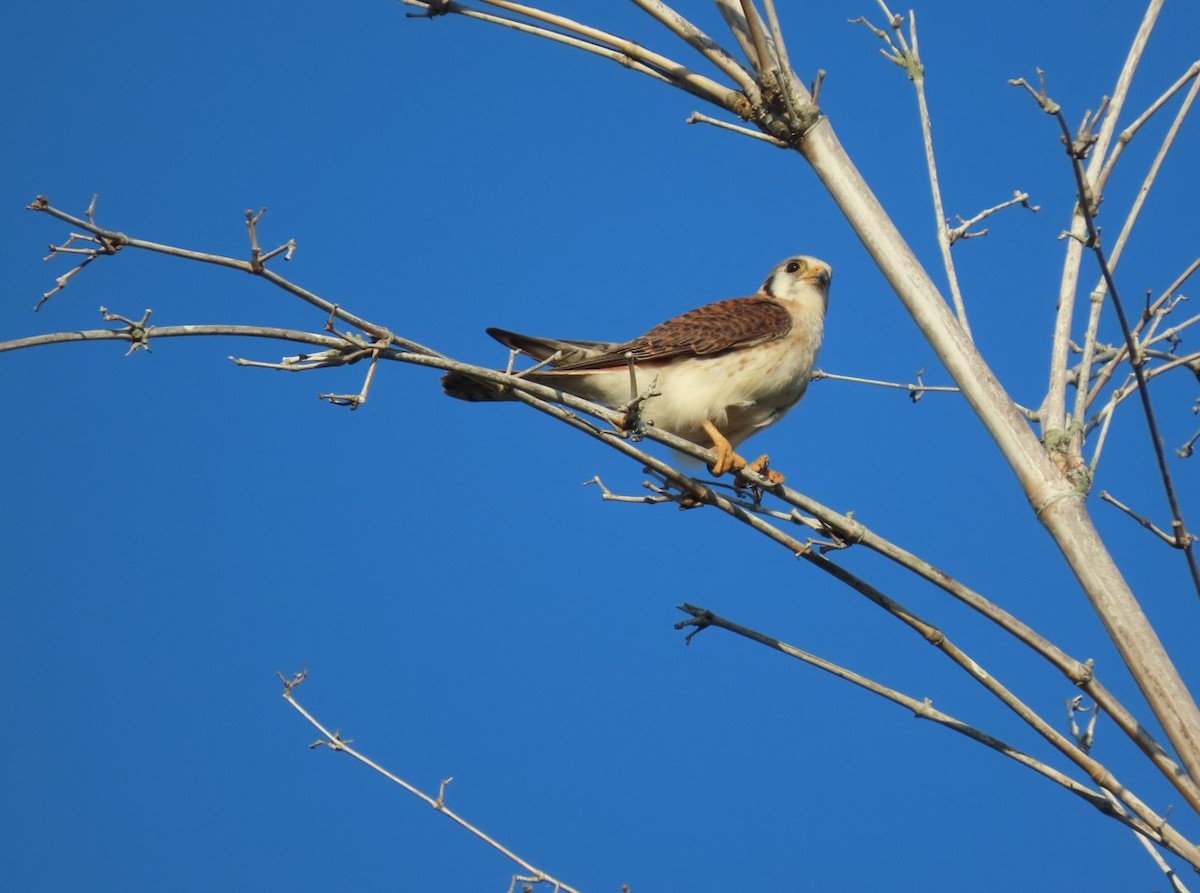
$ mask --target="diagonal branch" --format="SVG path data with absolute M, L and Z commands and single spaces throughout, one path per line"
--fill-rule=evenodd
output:
M 1105 815 L 1116 819 L 1187 860 L 1195 867 L 1200 867 L 1200 849 L 1165 823 L 1165 819 L 1141 804 L 1129 814 L 1123 807 L 1106 799 L 1104 792 L 1120 797 L 1112 788 L 1123 789 L 1103 766 L 1076 749 L 1081 756 L 1077 762 L 1102 784 L 1102 791 L 1098 793 L 1000 740 L 933 708 L 930 700 L 919 701 L 810 653 L 719 616 L 708 610 L 684 603 L 679 609 L 694 618 L 676 624 L 676 628 L 695 627 L 689 634 L 689 639 L 707 627 L 721 628 L 811 665 L 911 710 L 917 718 L 930 720 L 991 748 L 1081 797 Z
M 684 90 L 700 98 L 734 110 L 744 101 L 737 92 L 728 88 L 636 43 L 565 17 L 520 4 L 498 0 L 479 0 L 494 7 L 541 24 L 531 24 L 521 19 L 485 13 L 456 2 L 441 3 L 424 0 L 401 0 L 406 4 L 426 9 L 431 17 L 450 14 L 508 28 L 575 48 L 613 61 L 628 68 Z
M 304 670 L 289 679 L 277 672 L 277 676 L 283 683 L 284 688 L 282 697 L 323 736 L 310 744 L 310 750 L 323 746 L 334 752 L 344 753 L 386 778 L 500 853 L 531 875 L 520 879 L 529 883 L 548 884 L 556 890 L 578 893 L 576 889 L 537 868 L 449 808 L 445 802 L 445 788 L 451 779 L 444 780 L 437 799 L 423 792 L 350 746 L 351 740 L 343 738 L 339 731 L 331 731 L 298 702 L 293 693 L 295 688 L 307 678 L 308 672 Z

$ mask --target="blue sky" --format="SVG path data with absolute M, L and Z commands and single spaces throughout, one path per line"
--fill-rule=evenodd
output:
M 532 412 L 447 401 L 428 369 L 381 368 L 366 406 L 353 413 L 320 404 L 316 392 L 357 390 L 362 369 L 287 375 L 232 366 L 228 354 L 277 360 L 277 344 L 203 340 L 162 342 L 127 359 L 117 344 L 56 346 L 1 355 L 0 688 L 9 728 L 1 743 L 0 870 L 9 889 L 505 889 L 512 869 L 500 858 L 350 759 L 305 747 L 316 734 L 280 698 L 275 671 L 311 670 L 299 700 L 380 763 L 429 792 L 450 775 L 449 804 L 526 858 L 585 890 L 859 889 L 1162 889 L 1166 884 L 1129 834 L 1079 801 L 976 745 L 750 643 L 710 630 L 684 648 L 675 605 L 687 600 L 853 668 L 1067 767 L 932 649 L 835 582 L 712 512 L 607 504 L 582 483 L 598 474 L 616 492 L 642 493 L 640 468 Z M 800 251 L 836 268 L 821 368 L 845 375 L 946 384 L 946 375 L 800 158 L 711 128 L 683 126 L 697 102 L 607 62 L 463 19 L 409 20 L 398 3 L 215 4 L 15 4 L 0 40 L 8 125 L 0 144 L 0 262 L 4 275 L 0 338 L 101 326 L 97 306 L 160 324 L 244 323 L 320 329 L 321 314 L 250 276 L 131 252 L 95 263 L 34 315 L 30 308 L 67 265 L 39 260 L 69 229 L 22 209 L 38 193 L 76 214 L 98 193 L 97 222 L 142 238 L 244 256 L 243 210 L 266 206 L 262 243 L 299 242 L 283 275 L 367 318 L 458 358 L 502 365 L 506 354 L 482 333 L 488 325 L 569 337 L 621 339 L 707 300 L 750 293 L 777 260 Z M 977 342 L 1017 402 L 1036 406 L 1044 390 L 1050 329 L 1073 187 L 1054 123 L 1006 81 L 1042 69 L 1073 124 L 1111 88 L 1141 13 L 1136 4 L 1013 1 L 1000 13 L 940 2 L 917 8 L 948 213 L 969 216 L 1024 189 L 1043 210 L 993 217 L 990 236 L 954 248 Z M 958 400 L 821 381 L 788 419 L 753 441 L 797 487 L 955 574 L 1081 658 L 1150 722 L 1089 608 L 979 425 Z M 923 260 L 940 275 L 911 86 L 851 17 L 879 16 L 872 3 L 828 2 L 781 10 L 801 77 L 827 70 L 821 103 L 849 152 Z M 1057 724 L 1071 686 L 964 609 L 858 549 L 834 557 L 931 621 Z M 1164 288 L 1195 256 L 1196 122 L 1185 126 L 1118 274 L 1131 304 Z M 1093 515 L 1187 680 L 1197 679 L 1196 602 L 1180 560 L 1093 496 Z M 1167 524 L 1144 428 L 1130 402 L 1114 426 L 1096 484 Z M 1196 59 L 1200 9 L 1169 2 L 1128 105 L 1139 112 Z M 561 8 L 701 68 L 702 64 L 634 8 L 592 1 Z M 1096 755 L 1160 813 L 1176 801 L 1102 719 Z M 1194 432 L 1195 383 L 1181 376 L 1154 389 L 1169 449 Z M 1167 121 L 1131 148 L 1104 205 L 1115 231 Z M 1200 526 L 1195 469 L 1173 466 L 1192 524 Z M 1200 830 L 1181 807 L 1172 817 L 1194 840 Z M 717 31 L 708 5 L 680 7 Z

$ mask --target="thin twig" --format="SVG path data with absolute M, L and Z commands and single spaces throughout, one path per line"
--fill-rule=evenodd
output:
M 282 697 L 313 726 L 319 731 L 322 737 L 311 744 L 312 748 L 323 746 L 333 751 L 345 753 L 394 783 L 509 859 L 531 874 L 530 883 L 550 884 L 557 890 L 579 893 L 575 889 L 534 866 L 481 830 L 467 821 L 445 805 L 444 796 L 446 782 L 443 782 L 437 798 L 431 797 L 350 746 L 350 741 L 341 737 L 340 732 L 329 730 L 298 702 L 293 693 L 296 687 L 307 678 L 307 669 L 289 679 L 281 673 L 276 674 L 284 686 Z
M 1131 828 L 1137 839 L 1170 883 L 1174 893 L 1189 893 L 1188 889 L 1182 882 L 1175 871 L 1162 857 L 1153 844 L 1152 840 L 1136 828 Z M 1118 805 L 1116 799 L 1107 791 L 1101 791 L 1114 805 Z
M 1188 531 L 1167 462 L 1163 442 L 1150 398 L 1144 368 L 1145 358 L 1139 355 L 1128 320 L 1103 248 L 1094 218 L 1094 207 L 1081 157 L 1082 151 L 1073 139 L 1064 115 L 1059 110 L 1055 115 L 1067 147 L 1079 195 L 1078 209 L 1082 215 L 1090 248 L 1098 263 L 1128 351 L 1131 365 L 1138 384 L 1138 391 L 1159 473 L 1172 515 L 1172 526 L 1190 572 L 1196 593 L 1200 597 L 1200 569 L 1193 546 L 1193 537 Z
M 760 91 L 752 76 L 725 50 L 700 29 L 673 9 L 658 0 L 632 0 L 636 5 L 666 27 L 703 56 L 736 84 L 754 106 L 761 103 Z
M 1180 90 L 1200 74 L 1200 60 L 1192 64 L 1179 79 L 1162 94 L 1140 115 L 1118 135 L 1113 151 L 1102 169 L 1097 181 L 1099 187 L 1102 191 L 1124 149 L 1143 126 Z
M 1066 413 L 1066 390 L 1068 381 L 1069 345 L 1075 313 L 1075 302 L 1083 246 L 1079 241 L 1087 229 L 1077 207 L 1073 215 L 1069 233 L 1074 237 L 1067 241 L 1059 290 L 1049 369 L 1049 378 L 1042 419 L 1042 433 L 1043 439 L 1055 432 L 1066 432 L 1070 426 Z M 1087 169 L 1087 182 L 1094 193 L 1101 186 L 1100 175 L 1135 72 L 1147 44 L 1162 5 L 1162 0 L 1151 0 L 1130 46 L 1110 100 L 1106 104 L 1107 113 L 1094 140 L 1091 159 Z M 1077 437 L 1070 442 L 1070 450 L 1078 454 L 1083 447 Z M 1057 104 L 1052 107 L 1039 100 L 1043 110 L 1052 115 L 1058 111 Z M 1010 83 L 1024 86 L 1037 97 L 1040 91 L 1034 91 L 1022 78 Z M 1042 100 L 1047 98 L 1043 81 L 1040 93 Z
M 628 40 L 570 19 L 527 6 L 502 0 L 480 0 L 493 6 L 551 27 L 533 25 L 516 19 L 485 13 L 455 2 L 446 3 L 439 8 L 439 14 L 453 13 L 463 17 L 505 27 L 556 42 L 606 58 L 633 70 L 678 87 L 698 97 L 732 110 L 739 102 L 737 92 L 693 71 L 685 66 Z M 428 9 L 432 6 L 424 0 L 403 0 L 406 4 Z
M 1142 527 L 1150 531 L 1169 545 L 1178 548 L 1182 548 L 1183 544 L 1177 541 L 1176 537 L 1165 532 L 1147 518 L 1139 514 L 1123 503 L 1118 500 L 1106 491 L 1102 490 L 1099 494 L 1101 499 L 1116 507 L 1138 523 Z
M 814 381 L 825 379 L 902 390 L 906 391 L 915 402 L 920 394 L 928 392 L 953 393 L 962 393 L 957 386 L 936 386 L 926 385 L 920 381 L 922 373 L 917 373 L 918 383 L 900 383 L 825 372 L 819 369 L 812 371 L 811 378 Z
M 1034 213 L 1040 211 L 1040 206 L 1030 204 L 1028 193 L 1014 191 L 1013 198 L 980 212 L 970 219 L 965 220 L 959 215 L 959 226 L 948 229 L 948 236 L 951 244 L 960 239 L 968 239 L 982 236 L 988 233 L 987 229 L 972 232 L 971 228 L 991 216 L 1010 207 L 1019 204 Z
M 784 141 L 766 133 L 719 120 L 695 111 L 684 121 L 688 124 L 704 123 L 763 141 L 781 148 L 789 148 L 789 144 Z
M 226 267 L 257 275 L 287 292 L 361 330 L 370 331 L 375 327 L 369 322 L 339 308 L 334 304 L 276 274 L 268 267 L 260 265 L 258 269 L 249 261 L 142 240 L 96 226 L 93 222 L 80 219 L 52 206 L 46 196 L 38 196 L 27 209 L 40 212 L 86 230 L 112 246 L 115 251 L 122 247 L 131 247 L 175 257 Z M 394 337 L 391 343 L 394 347 L 428 355 L 437 355 L 431 349 L 410 340 Z
M 1156 154 L 1122 226 L 1108 259 L 1109 271 L 1115 271 L 1125 245 L 1132 232 L 1148 194 L 1185 118 L 1188 114 L 1200 88 L 1200 78 L 1196 78 L 1189 91 Z M 1100 322 L 1106 280 L 1102 274 L 1093 290 L 1084 340 L 1084 354 L 1081 364 L 1084 374 L 1090 374 L 1091 353 L 1094 349 Z M 1083 419 L 1089 407 L 1087 388 L 1079 388 L 1076 394 L 1074 419 Z M 1118 151 L 1125 143 L 1120 142 L 1117 147 Z

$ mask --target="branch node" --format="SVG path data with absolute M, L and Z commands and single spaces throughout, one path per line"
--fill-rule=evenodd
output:
M 453 782 L 454 778 L 452 777 L 447 777 L 440 782 L 438 795 L 434 807 L 440 811 L 445 808 L 445 791 L 448 785 Z
M 692 615 L 690 619 L 677 622 L 674 627 L 677 631 L 690 627 L 695 627 L 685 637 L 685 644 L 690 645 L 692 638 L 700 632 L 712 625 L 713 613 L 707 610 L 684 602 L 678 609 Z
M 111 322 L 121 322 L 126 324 L 125 334 L 131 342 L 131 346 L 126 353 L 126 357 L 130 355 L 136 350 L 143 349 L 150 353 L 149 340 L 149 335 L 153 328 L 147 324 L 152 313 L 152 309 L 146 309 L 141 319 L 136 321 L 122 315 L 109 312 L 106 307 L 101 306 L 99 310 L 104 320 Z
M 304 682 L 308 675 L 308 673 L 306 665 L 302 670 L 293 675 L 290 679 L 284 676 L 281 671 L 276 671 L 276 675 L 284 685 L 283 696 L 285 699 L 290 697 L 292 690 Z
M 1045 113 L 1052 115 L 1057 115 L 1061 108 L 1059 104 L 1050 98 L 1047 94 L 1044 71 L 1037 67 L 1036 71 L 1039 82 L 1039 89 L 1035 90 L 1024 78 L 1010 79 L 1009 84 L 1013 86 L 1024 87 L 1035 100 Z

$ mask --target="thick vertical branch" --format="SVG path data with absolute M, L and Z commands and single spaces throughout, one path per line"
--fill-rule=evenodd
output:
M 1200 712 L 1091 522 L 1080 495 L 1052 461 L 954 317 L 950 309 L 843 149 L 827 119 L 821 119 L 808 133 L 798 148 L 814 169 L 992 437 L 1015 474 L 1034 511 L 1055 540 L 1176 749 L 1184 766 L 1193 777 L 1200 777 Z

